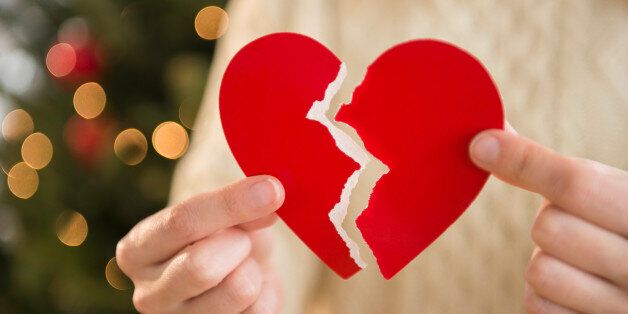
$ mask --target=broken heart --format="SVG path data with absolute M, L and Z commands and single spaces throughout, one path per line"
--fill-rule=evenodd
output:
M 329 112 L 332 99 L 339 89 L 346 74 L 345 65 L 331 52 L 312 38 L 292 33 L 277 33 L 260 38 L 248 44 L 235 55 L 224 73 L 219 100 L 222 125 L 231 150 L 246 175 L 270 174 L 278 178 L 286 190 L 286 200 L 277 213 L 303 242 L 331 268 L 344 278 L 348 278 L 365 266 L 355 241 L 349 237 L 342 225 L 346 215 L 351 193 L 366 169 L 378 161 L 389 167 L 374 187 L 367 207 L 356 220 L 357 226 L 374 255 L 384 278 L 391 278 L 428 246 L 459 217 L 479 193 L 488 177 L 487 173 L 473 166 L 467 155 L 467 147 L 473 136 L 482 130 L 503 127 L 503 112 L 499 94 L 488 73 L 475 58 L 455 46 L 435 40 L 415 40 L 398 45 L 385 52 L 371 64 L 361 85 L 355 90 L 350 104 L 343 105 L 337 113 Z M 342 122 L 354 128 L 364 144 L 338 128 Z

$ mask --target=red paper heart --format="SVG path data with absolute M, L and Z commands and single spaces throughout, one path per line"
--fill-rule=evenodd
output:
M 468 158 L 467 149 L 471 138 L 483 129 L 503 128 L 503 113 L 499 95 L 489 75 L 478 61 L 467 53 L 452 45 L 432 40 L 416 40 L 397 45 L 384 53 L 371 65 L 361 86 L 355 90 L 352 104 L 343 106 L 336 119 L 354 127 L 363 140 L 368 151 L 389 167 L 390 171 L 377 182 L 367 208 L 357 220 L 357 225 L 374 254 L 384 277 L 389 279 L 421 252 L 454 222 L 476 197 L 488 177 L 487 173 L 475 167 Z M 259 38 L 241 49 L 231 61 L 223 77 L 219 100 L 223 129 L 233 154 L 246 175 L 270 174 L 278 178 L 286 189 L 286 201 L 277 213 L 295 233 L 331 268 L 345 279 L 360 269 L 349 255 L 347 246 L 330 221 L 329 212 L 340 199 L 341 192 L 347 180 L 360 166 L 337 147 L 328 129 L 321 124 L 306 117 L 314 102 L 322 100 L 328 85 L 336 79 L 341 67 L 341 61 L 321 44 L 306 36 L 289 33 L 278 33 Z

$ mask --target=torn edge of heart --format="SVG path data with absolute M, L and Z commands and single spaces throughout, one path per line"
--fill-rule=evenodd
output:
M 347 215 L 351 195 L 358 184 L 360 178 L 374 158 L 366 149 L 349 135 L 337 126 L 333 118 L 337 112 L 329 112 L 332 100 L 339 90 L 347 74 L 346 63 L 341 63 L 338 73 L 335 79 L 327 85 L 323 99 L 314 101 L 306 116 L 309 119 L 320 123 L 327 128 L 335 141 L 337 147 L 346 155 L 351 158 L 359 164 L 360 168 L 349 176 L 342 190 L 339 202 L 329 211 L 329 218 L 336 230 L 348 247 L 350 256 L 360 268 L 366 268 L 366 263 L 360 255 L 360 250 L 358 245 L 348 234 L 342 225 Z M 385 173 L 381 173 L 378 179 Z M 365 210 L 362 207 L 360 211 Z M 339 106 L 336 111 L 340 110 Z

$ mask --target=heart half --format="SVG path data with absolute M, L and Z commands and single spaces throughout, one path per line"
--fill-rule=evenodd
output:
M 380 56 L 369 68 L 362 84 L 355 90 L 351 104 L 343 106 L 335 119 L 350 125 L 357 131 L 369 152 L 389 167 L 389 171 L 376 183 L 368 206 L 356 221 L 364 239 L 372 250 L 384 277 L 391 278 L 429 245 L 456 220 L 475 198 L 488 178 L 487 173 L 473 166 L 467 154 L 467 147 L 473 136 L 482 130 L 503 127 L 503 110 L 498 92 L 488 73 L 475 58 L 453 45 L 433 40 L 415 40 L 395 46 Z M 313 105 L 330 102 L 341 81 L 344 66 L 336 56 L 317 41 L 302 35 L 290 33 L 278 33 L 262 37 L 246 45 L 232 59 L 223 76 L 219 100 L 222 125 L 231 150 L 246 175 L 270 174 L 278 178 L 286 189 L 286 201 L 277 213 L 302 241 L 332 269 L 345 279 L 361 269 L 345 234 L 331 221 L 335 219 L 329 212 L 343 202 L 352 179 L 359 174 L 365 162 L 348 153 L 331 122 L 322 117 L 318 120 L 312 118 Z

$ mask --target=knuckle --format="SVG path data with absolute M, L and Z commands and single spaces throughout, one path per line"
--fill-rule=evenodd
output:
M 526 280 L 532 287 L 537 288 L 545 286 L 549 277 L 551 276 L 549 269 L 549 257 L 540 251 L 536 256 L 533 257 L 528 266 L 526 270 L 525 275 Z
M 590 176 L 585 174 L 584 166 L 576 160 L 569 158 L 565 158 L 564 162 L 566 163 L 563 171 L 557 171 L 551 181 L 554 183 L 554 191 L 557 196 L 570 198 L 576 200 L 585 200 L 591 192 L 590 189 L 591 184 L 588 184 L 590 180 Z
M 556 243 L 561 242 L 563 230 L 562 224 L 558 218 L 558 211 L 550 206 L 541 211 L 536 219 L 532 228 L 532 237 L 535 243 L 543 248 L 551 247 Z
M 281 306 L 278 297 L 277 293 L 274 289 L 270 289 L 267 291 L 261 292 L 266 294 L 263 300 L 258 299 L 254 305 L 247 310 L 246 314 L 272 314 L 281 312 Z
M 226 292 L 227 296 L 232 303 L 243 309 L 254 303 L 257 299 L 260 293 L 261 287 L 261 283 L 254 281 L 256 277 L 249 272 L 241 272 L 239 273 L 234 273 L 226 288 Z
M 132 297 L 132 301 L 133 305 L 138 312 L 143 313 L 153 313 L 154 311 L 153 305 L 151 301 L 149 296 L 141 289 L 135 289 Z
M 545 299 L 535 291 L 531 289 L 530 292 L 525 295 L 524 300 L 524 306 L 528 313 L 533 314 L 556 313 L 557 309 L 553 307 L 551 302 Z
M 116 248 L 116 261 L 119 267 L 126 275 L 130 275 L 129 272 L 130 267 L 129 255 L 130 253 L 128 241 L 125 237 L 117 243 Z
M 196 288 L 199 290 L 206 290 L 217 286 L 223 279 L 220 274 L 219 274 L 209 266 L 203 255 L 193 251 L 193 252 L 188 253 L 184 260 L 184 269 L 190 279 L 189 284 Z
M 196 217 L 193 216 L 194 209 L 191 201 L 185 201 L 170 208 L 168 214 L 166 221 L 166 227 L 168 231 L 186 240 L 191 241 L 195 240 L 199 232 L 196 227 Z
M 537 148 L 531 145 L 527 145 L 522 151 L 514 165 L 514 169 L 513 170 L 515 177 L 522 178 L 526 176 L 530 171 L 533 167 L 534 161 L 537 155 Z
M 533 293 L 527 293 L 524 297 L 524 306 L 527 311 L 531 314 L 538 314 L 542 313 L 541 304 L 539 303 L 541 303 L 537 296 Z
M 228 217 L 237 222 L 241 221 L 245 218 L 242 211 L 239 208 L 237 197 L 235 193 L 231 187 L 226 187 L 216 192 L 216 197 L 220 207 Z

